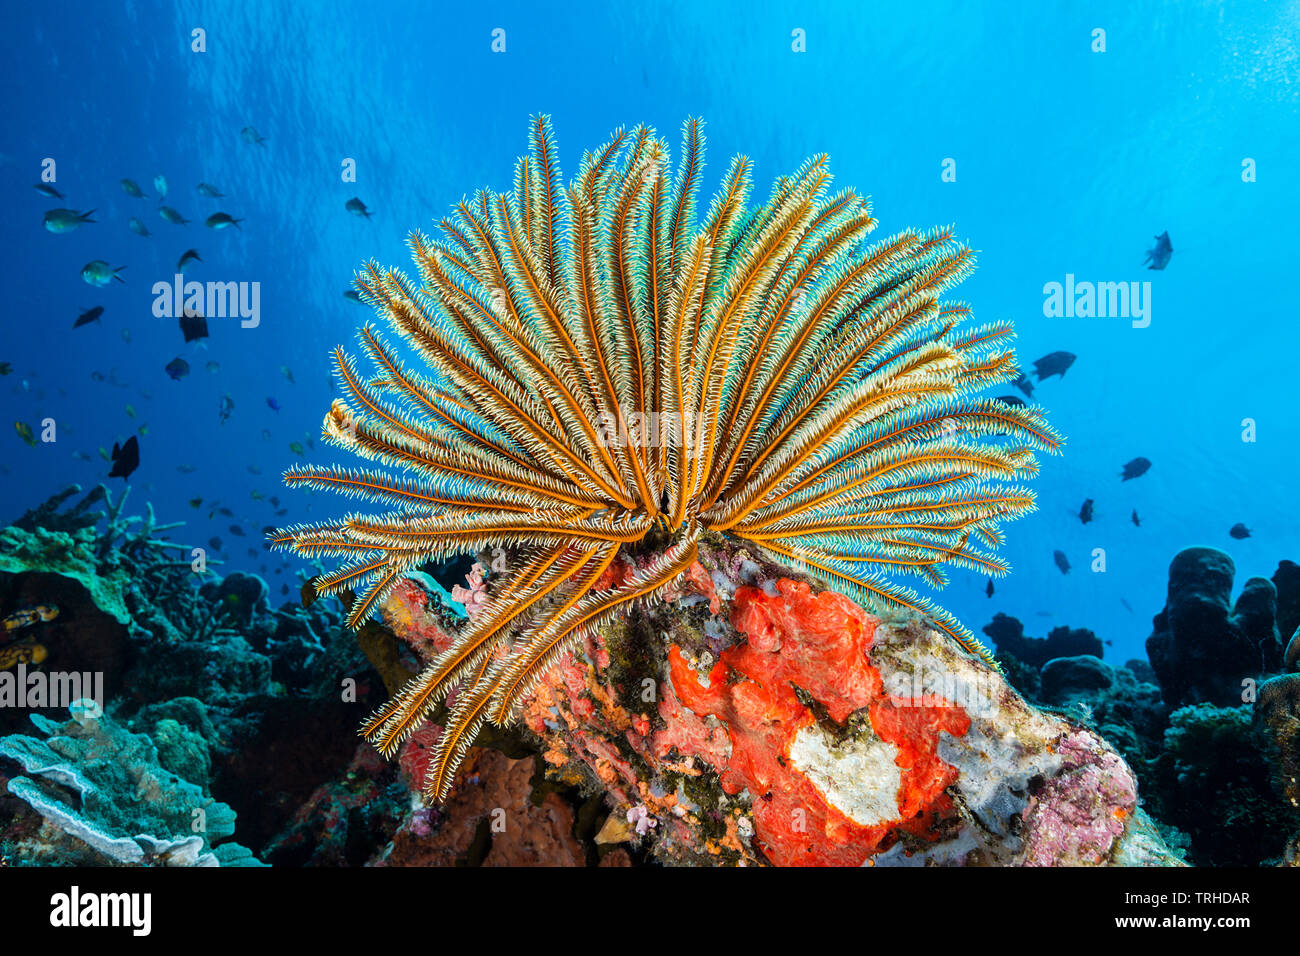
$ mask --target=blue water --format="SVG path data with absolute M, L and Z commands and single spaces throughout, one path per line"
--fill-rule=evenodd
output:
M 152 501 L 162 520 L 186 520 L 189 540 L 221 536 L 230 566 L 255 569 L 268 559 L 247 557 L 264 524 L 325 516 L 328 502 L 278 488 L 278 473 L 299 459 L 288 443 L 315 438 L 330 398 L 328 355 L 369 313 L 341 296 L 364 259 L 406 266 L 404 240 L 478 185 L 506 188 L 532 112 L 552 113 L 567 171 L 617 125 L 650 122 L 675 141 L 687 115 L 706 118 L 713 182 L 732 153 L 748 152 L 762 184 L 816 152 L 829 152 L 838 183 L 872 194 L 880 234 L 949 222 L 980 251 L 980 270 L 958 290 L 981 317 L 1015 319 L 1024 363 L 1058 349 L 1079 355 L 1068 375 L 1039 384 L 1035 393 L 1070 440 L 1064 456 L 1043 461 L 1039 513 L 1008 527 L 1012 572 L 987 599 L 984 578 L 958 572 L 939 599 L 977 631 L 997 610 L 1020 616 L 1034 636 L 1060 624 L 1089 627 L 1114 644 L 1107 657 L 1141 656 L 1173 553 L 1195 543 L 1224 548 L 1238 563 L 1238 584 L 1300 554 L 1294 506 L 1296 321 L 1292 227 L 1300 218 L 1296 175 L 1300 6 L 1295 3 L 993 4 L 803 5 L 495 5 L 404 3 L 51 3 L 5 6 L 2 241 L 8 279 L 0 355 L 15 371 L 0 381 L 5 435 L 0 463 L 0 516 L 8 520 L 72 481 L 91 488 L 109 469 L 97 452 L 148 423 L 132 499 Z M 153 318 L 151 289 L 192 246 L 204 259 L 186 278 L 261 283 L 261 324 L 252 330 L 215 318 L 205 345 L 184 345 L 174 319 Z M 1043 286 L 1070 273 L 1082 280 L 1152 282 L 1152 324 L 1139 330 L 1123 319 L 1045 318 Z M 95 209 L 96 224 L 56 236 L 40 227 L 45 209 Z M 124 266 L 126 283 L 94 290 L 78 274 L 92 258 Z M 1167 229 L 1176 251 L 1166 272 L 1144 270 L 1144 252 Z M 12 426 L 55 419 L 57 442 L 27 447 Z M 166 176 L 169 203 L 194 222 L 180 227 L 159 219 L 153 179 Z M 34 191 L 45 158 L 55 159 L 62 204 Z M 244 219 L 241 230 L 209 231 L 202 221 L 218 209 Z M 1140 455 L 1155 463 L 1144 478 L 1121 484 L 1121 464 Z M 249 537 L 233 537 L 228 518 L 207 519 L 214 500 L 231 509 Z M 163 369 L 177 355 L 191 364 L 189 378 L 172 382 Z M 75 316 L 98 303 L 103 322 L 73 330 Z M 281 520 L 253 492 L 278 496 L 291 513 Z M 1096 499 L 1096 521 L 1084 527 L 1076 515 L 1084 498 Z M 343 210 L 356 195 L 374 212 L 368 221 Z M 117 183 L 132 177 L 151 198 L 131 199 Z M 494 27 L 506 29 L 506 53 L 489 50 Z M 190 51 L 193 28 L 206 29 L 207 52 Z M 1106 53 L 1090 51 L 1092 29 L 1106 29 Z M 791 52 L 792 29 L 806 30 L 807 53 Z M 293 565 L 267 563 L 274 590 Z M 199 197 L 197 182 L 214 183 L 227 199 Z M 1092 549 L 1105 549 L 1106 573 L 1090 571 Z M 1259 181 L 1242 182 L 1243 158 L 1255 159 Z M 228 424 L 217 422 L 223 394 L 236 403 Z M 247 124 L 263 134 L 265 147 L 240 141 Z M 343 159 L 356 160 L 357 182 L 340 180 Z M 957 181 L 940 181 L 943 159 L 956 160 Z M 1074 567 L 1063 577 L 1051 560 L 1060 548 Z M 1255 419 L 1258 441 L 1241 441 L 1244 418 Z M 1254 531 L 1244 542 L 1226 533 L 1239 520 Z M 147 224 L 150 239 L 127 231 L 131 215 Z M 319 445 L 306 460 L 329 460 Z

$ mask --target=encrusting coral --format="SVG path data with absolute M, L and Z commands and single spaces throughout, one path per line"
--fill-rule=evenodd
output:
M 359 495 L 399 510 L 289 528 L 270 539 L 307 557 L 342 556 L 344 565 L 315 581 L 321 595 L 352 590 L 351 625 L 361 626 L 409 570 L 454 554 L 494 549 L 512 553 L 512 570 L 443 653 L 362 727 L 365 735 L 390 756 L 454 686 L 461 688 L 428 770 L 426 794 L 438 800 L 482 723 L 510 724 L 521 699 L 563 655 L 606 622 L 665 593 L 695 562 L 702 542 L 724 538 L 744 542 L 818 577 L 869 609 L 917 611 L 971 652 L 988 654 L 957 620 L 892 578 L 906 573 L 939 587 L 948 564 L 1001 575 L 1001 524 L 1032 509 L 1034 498 L 1019 482 L 1036 472 L 1035 451 L 1055 452 L 1061 442 L 1037 410 L 976 395 L 1017 375 L 1009 323 L 974 324 L 968 306 L 940 298 L 973 269 L 973 254 L 945 228 L 866 243 L 876 224 L 867 201 L 848 191 L 832 195 L 825 156 L 777 179 L 767 202 L 750 208 L 751 162 L 738 156 L 698 226 L 694 214 L 704 161 L 700 122 L 685 124 L 683 158 L 673 174 L 666 144 L 645 127 L 622 131 L 583 160 L 576 180 L 563 188 L 550 123 L 541 116 L 531 122 L 531 152 L 517 164 L 513 195 L 480 191 L 440 224 L 444 238 L 409 237 L 422 283 L 369 263 L 357 280 L 361 293 L 430 367 L 428 378 L 409 369 L 372 327 L 362 328 L 359 341 L 377 373 L 368 380 L 341 348 L 334 355 L 343 392 L 324 421 L 333 443 L 409 474 L 300 466 L 285 473 L 287 484 Z

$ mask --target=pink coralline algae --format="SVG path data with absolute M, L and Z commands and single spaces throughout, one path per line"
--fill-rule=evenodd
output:
M 1137 795 L 1133 778 L 1120 757 L 1113 751 L 1099 748 L 1094 737 L 1076 731 L 1063 738 L 1056 747 L 1063 761 L 1062 769 L 1029 803 L 1022 815 L 1030 837 L 1024 864 L 1032 866 L 1097 864 L 1106 858 L 1136 807 Z

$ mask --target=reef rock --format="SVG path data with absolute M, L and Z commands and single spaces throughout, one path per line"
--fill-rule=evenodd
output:
M 1204 702 L 1231 707 L 1242 703 L 1243 682 L 1281 667 L 1282 649 L 1274 619 L 1277 596 L 1273 583 L 1263 577 L 1248 580 L 1234 608 L 1230 603 L 1235 568 L 1229 556 L 1213 548 L 1189 548 L 1178 553 L 1170 564 L 1166 606 L 1154 620 L 1154 629 L 1146 644 L 1150 664 L 1157 675 L 1165 701 L 1172 709 L 1186 704 Z
M 13 735 L 0 739 L 0 762 L 11 761 L 20 769 L 6 780 L 7 793 L 26 804 L 30 812 L 15 816 L 0 838 L 5 854 L 27 864 L 173 866 L 261 865 L 244 846 L 223 842 L 234 833 L 235 814 L 228 805 L 216 801 L 199 787 L 161 766 L 157 749 L 149 737 L 123 731 L 91 701 L 79 701 L 70 708 L 72 719 L 61 724 L 35 714 L 30 716 L 44 737 Z
M 1058 705 L 1067 701 L 1102 695 L 1110 691 L 1116 682 L 1116 669 L 1096 657 L 1088 655 L 1079 656 L 1058 658 L 1048 661 L 1041 670 L 1041 698 L 1047 703 Z
M 1145 795 L 1155 817 L 1189 835 L 1193 861 L 1200 866 L 1253 866 L 1280 859 L 1287 839 L 1300 824 L 1294 808 L 1279 797 L 1273 782 L 1267 755 L 1268 740 L 1259 723 L 1270 710 L 1264 693 L 1270 682 L 1261 685 L 1259 702 L 1253 706 L 1221 707 L 1206 703 L 1185 706 L 1171 713 L 1162 752 L 1150 762 L 1155 784 Z
M 1090 630 L 1084 628 L 1074 629 L 1064 626 L 1054 628 L 1046 638 L 1025 637 L 1023 625 L 1018 619 L 999 612 L 990 623 L 983 628 L 984 633 L 989 636 L 999 654 L 1009 654 L 1031 667 L 1040 668 L 1052 659 L 1085 655 L 1102 658 L 1104 649 L 1103 642 Z
M 1271 579 L 1277 591 L 1277 624 L 1280 633 L 1284 638 L 1300 630 L 1300 565 L 1288 560 L 1281 560 Z
M 1283 855 L 1283 860 L 1287 865 L 1300 866 L 1300 796 L 1300 674 L 1289 674 L 1268 680 L 1260 686 L 1254 714 L 1255 726 L 1264 734 L 1266 741 L 1265 750 L 1270 758 L 1274 775 L 1274 785 L 1280 796 L 1284 808 L 1289 808 L 1293 823 L 1297 828 Z
M 841 595 L 734 547 L 702 551 L 671 602 L 608 626 L 566 655 L 524 702 L 522 720 L 554 783 L 603 792 L 611 813 L 596 842 L 632 845 L 664 862 L 799 865 L 1177 865 L 1180 861 L 1139 811 L 1135 777 L 1123 758 L 1096 733 L 1029 705 L 997 672 L 918 619 L 879 620 Z M 429 724 L 406 743 L 402 760 L 417 760 L 439 731 Z M 457 813 L 454 803 L 433 813 Z
M 268 609 L 268 586 L 260 576 L 239 571 L 234 571 L 216 581 L 204 584 L 200 591 L 204 598 L 222 605 L 227 611 L 232 623 L 246 628 L 250 626 L 256 614 L 265 613 Z

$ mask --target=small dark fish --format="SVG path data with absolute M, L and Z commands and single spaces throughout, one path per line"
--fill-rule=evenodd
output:
M 128 222 L 128 227 L 130 231 L 142 237 L 149 237 L 151 234 L 142 221 L 136 217 L 131 217 Z
M 197 509 L 202 506 L 203 500 L 201 497 L 196 497 L 189 500 L 189 504 L 192 508 Z
M 231 534 L 238 536 L 245 536 L 245 532 L 237 525 L 231 524 L 228 529 Z
M 234 407 L 234 401 L 228 393 L 222 396 L 219 408 L 219 420 L 222 425 L 229 419 Z
M 1055 550 L 1053 556 L 1054 562 L 1063 574 L 1068 574 L 1070 570 L 1070 565 L 1066 556 L 1061 550 Z
M 262 527 L 261 532 L 264 536 L 274 536 L 277 532 L 278 529 L 273 526 L 268 525 Z
M 346 210 L 354 215 L 359 217 L 370 218 L 371 214 L 363 202 L 358 197 L 353 197 L 345 203 Z
M 179 381 L 188 376 L 190 369 L 188 363 L 182 358 L 176 357 L 165 366 L 165 370 L 170 377 L 175 381 Z
M 1085 525 L 1093 519 L 1093 510 L 1094 500 L 1089 498 L 1084 501 L 1079 514 L 1080 521 Z
M 233 226 L 238 229 L 238 223 L 245 221 L 242 219 L 236 219 L 223 212 L 219 212 L 213 214 L 206 219 L 205 225 L 210 228 L 219 230 Z
M 74 323 L 74 329 L 90 323 L 98 321 L 105 308 L 99 305 L 80 314 Z
M 1124 465 L 1120 478 L 1124 481 L 1139 477 L 1146 473 L 1152 465 L 1151 461 L 1143 457 L 1137 457 Z
M 224 195 L 216 187 L 204 182 L 200 182 L 196 188 L 200 195 L 210 198 L 224 198 Z
M 290 593 L 289 588 L 287 584 L 282 584 L 281 586 L 280 593 L 283 595 L 287 595 Z
M 7 362 L 0 362 L 0 376 L 3 376 L 11 374 L 13 370 L 11 363 Z
M 1129 611 L 1129 613 L 1135 613 L 1130 605 L 1125 598 L 1121 598 L 1120 602 L 1125 609 Z
M 1020 388 L 1023 393 L 1028 397 L 1032 396 L 1034 389 L 1032 382 L 1021 372 L 1013 382 L 1016 387 Z
M 285 508 L 281 508 L 275 511 L 274 510 L 274 515 L 278 517 L 287 515 L 289 510 L 290 509 Z
M 209 545 L 215 550 L 222 550 L 222 542 L 220 538 L 213 536 L 208 541 Z
M 168 206 L 160 206 L 159 211 L 160 217 L 166 221 L 173 224 L 182 225 L 189 224 L 190 220 L 186 219 L 179 212 Z
M 197 251 L 193 249 L 189 249 L 182 255 L 178 261 L 177 267 L 177 271 L 183 273 L 188 265 L 194 262 L 200 262 L 202 261 Z
M 257 549 L 249 547 L 246 551 L 249 557 L 254 558 L 259 557 L 260 553 Z
M 271 495 L 268 500 L 269 504 L 273 507 L 280 507 L 280 502 L 277 496 Z
M 1146 263 L 1150 263 L 1149 270 L 1164 270 L 1172 255 L 1173 249 L 1168 232 L 1163 233 L 1154 237 L 1156 241 L 1155 247 L 1146 253 Z
M 250 144 L 265 145 L 265 140 L 253 126 L 247 126 L 240 130 L 240 135 L 243 142 Z
M 33 430 L 28 423 L 20 421 L 15 421 L 15 427 L 16 431 L 20 438 L 31 447 L 35 447 L 36 441 Z
M 125 481 L 138 468 L 140 459 L 138 441 L 135 435 L 126 440 L 125 445 L 119 446 L 115 441 L 111 454 L 113 464 L 108 477 L 122 477 Z
M 1058 375 L 1063 378 L 1065 373 L 1075 361 L 1078 356 L 1067 351 L 1056 351 L 1045 356 L 1033 362 L 1039 382 L 1047 377 Z
M 1231 537 L 1238 540 L 1242 540 L 1250 537 L 1252 532 L 1242 523 L 1236 523 L 1228 532 Z
M 189 309 L 185 309 L 179 320 L 179 325 L 186 343 L 199 339 L 207 338 L 209 334 L 206 318 L 202 315 Z
M 994 587 L 993 580 L 990 578 L 987 583 L 986 592 L 987 597 L 991 598 L 994 594 Z
M 1135 526 L 1140 527 L 1141 525 L 1141 521 L 1135 509 L 1133 509 L 1131 516 L 1131 521 Z
M 343 292 L 344 297 L 359 304 L 364 304 L 359 293 L 355 290 L 350 289 Z
M 140 187 L 132 180 L 123 178 L 120 182 L 123 189 L 128 195 L 137 198 L 146 198 Z
M 1111 640 L 1106 640 L 1102 642 L 1104 643 L 1104 645 L 1109 647 L 1113 646 L 1113 641 Z
M 233 512 L 228 508 L 224 506 L 217 508 L 215 513 L 219 514 L 225 517 L 233 517 Z
M 1026 402 L 1017 396 L 1011 395 L 999 396 L 996 400 L 1006 405 L 1013 407 L 1026 407 Z
M 44 183 L 38 183 L 33 186 L 37 191 L 48 198 L 61 199 L 66 198 L 53 187 Z
M 62 234 L 76 230 L 83 224 L 97 222 L 89 217 L 96 211 L 94 209 L 84 212 L 63 208 L 50 209 L 44 214 L 43 221 L 44 228 L 51 233 Z
M 280 406 L 277 400 L 272 397 L 266 397 L 266 403 L 272 410 L 277 412 L 280 410 Z

